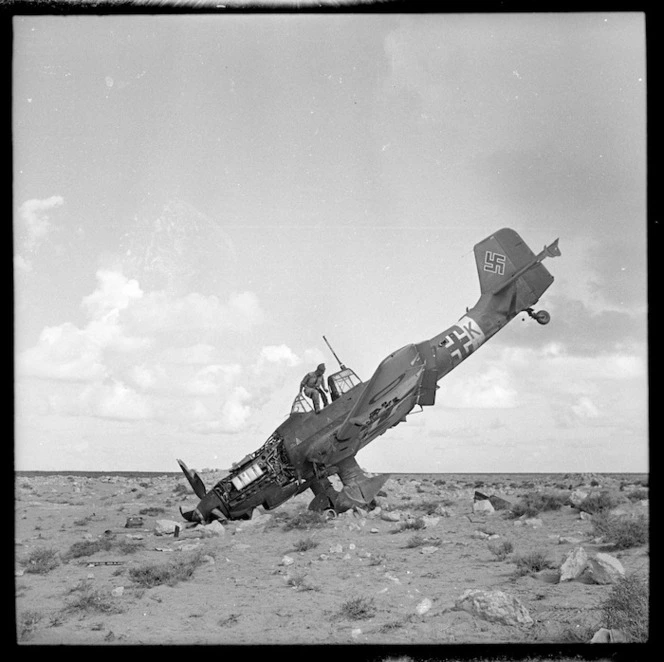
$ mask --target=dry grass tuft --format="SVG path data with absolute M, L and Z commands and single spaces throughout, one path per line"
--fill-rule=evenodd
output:
M 611 592 L 602 606 L 604 627 L 620 630 L 627 635 L 629 642 L 644 642 L 648 641 L 649 605 L 649 585 L 647 580 L 639 574 L 635 573 L 621 578 L 612 588 Z

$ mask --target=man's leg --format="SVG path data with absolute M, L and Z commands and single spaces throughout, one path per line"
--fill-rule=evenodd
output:
M 315 412 L 318 413 L 320 409 L 320 399 L 319 394 L 317 390 L 312 388 L 306 388 L 304 394 L 312 400 Z

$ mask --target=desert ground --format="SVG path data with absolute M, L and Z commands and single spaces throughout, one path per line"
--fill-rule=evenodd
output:
M 249 521 L 185 528 L 178 508 L 191 509 L 198 501 L 183 477 L 172 475 L 15 475 L 15 538 L 16 640 L 21 645 L 344 644 L 400 645 L 586 643 L 604 626 L 612 641 L 643 639 L 644 614 L 623 614 L 625 622 L 607 622 L 607 603 L 628 577 L 649 581 L 649 542 L 642 525 L 648 521 L 648 477 L 631 475 L 546 474 L 536 475 L 392 475 L 378 496 L 376 509 L 350 511 L 330 520 L 308 511 L 309 491 L 270 512 L 257 510 Z M 207 470 L 200 473 L 209 489 L 223 474 Z M 633 527 L 616 538 L 615 522 Z M 641 634 L 637 636 L 629 619 L 640 622 Z

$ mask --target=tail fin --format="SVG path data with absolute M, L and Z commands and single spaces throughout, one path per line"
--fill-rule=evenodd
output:
M 503 284 L 508 282 L 517 272 L 535 259 L 535 255 L 516 232 L 507 228 L 503 228 L 474 246 L 474 250 L 481 290 L 481 294 L 494 292 L 500 289 Z
M 540 254 L 536 255 L 513 229 L 503 228 L 476 245 L 474 250 L 482 294 L 497 295 L 511 290 L 512 298 L 516 296 L 512 304 L 518 310 L 522 310 L 534 304 L 553 281 L 553 277 L 541 262 L 545 257 L 555 257 L 560 255 L 557 240 L 543 250 Z

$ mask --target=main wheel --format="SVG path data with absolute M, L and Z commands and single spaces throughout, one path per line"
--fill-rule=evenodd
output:
M 535 313 L 534 316 L 537 322 L 542 325 L 545 325 L 549 323 L 551 318 L 549 313 L 545 310 L 540 310 Z

